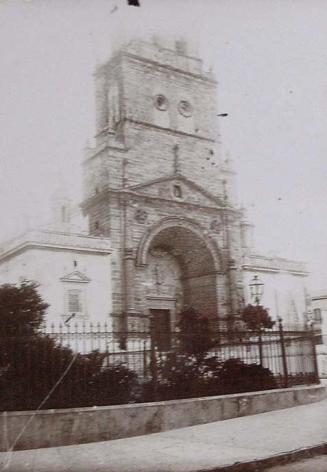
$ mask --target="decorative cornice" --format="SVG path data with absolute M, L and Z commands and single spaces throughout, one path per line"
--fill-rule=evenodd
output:
M 312 298 L 311 296 L 312 301 L 327 300 L 327 290 L 324 291 L 314 292 L 313 291 Z
M 199 204 L 194 202 L 190 202 L 182 200 L 178 200 L 170 199 L 158 196 L 153 196 L 145 194 L 141 194 L 127 189 L 121 189 L 105 188 L 100 193 L 89 198 L 86 201 L 82 202 L 81 207 L 84 213 L 88 210 L 87 209 L 100 202 L 109 198 L 110 195 L 114 195 L 117 197 L 121 197 L 126 199 L 130 198 L 134 200 L 145 201 L 151 201 L 159 203 L 163 203 L 175 206 L 183 206 L 192 208 L 205 210 L 211 213 L 217 213 L 217 211 L 221 211 L 225 210 L 231 215 L 240 216 L 240 210 L 236 208 L 223 206 L 208 206 Z
M 86 153 L 82 163 L 83 165 L 85 164 L 96 157 L 103 152 L 107 151 L 108 150 L 113 150 L 118 152 L 125 153 L 129 151 L 129 147 L 128 149 L 124 144 L 120 146 L 111 144 L 111 143 L 106 142 L 93 148 L 88 149 Z M 98 134 L 98 136 L 103 133 L 107 133 L 105 128 L 101 133 Z
M 74 252 L 105 255 L 112 253 L 110 241 L 108 238 L 102 238 L 81 234 L 67 233 L 51 231 L 29 231 L 5 243 L 2 247 L 0 254 L 0 263 L 5 260 L 26 250 L 32 248 L 37 249 L 63 251 L 74 251 Z
M 124 123 L 131 123 L 141 127 L 149 129 L 153 129 L 157 131 L 163 131 L 171 135 L 178 136 L 187 136 L 192 138 L 197 139 L 211 143 L 215 143 L 217 140 L 195 133 L 190 133 L 183 131 L 164 127 L 148 122 L 136 120 L 128 117 L 123 117 L 121 120 L 121 125 L 124 125 Z M 109 140 L 104 143 L 95 147 L 96 148 L 91 148 L 85 152 L 85 156 L 83 160 L 83 164 L 97 157 L 100 153 L 105 151 L 108 149 L 114 150 L 118 152 L 125 153 L 130 149 L 123 144 L 117 143 L 114 144 Z M 108 128 L 104 128 L 97 136 L 104 135 L 108 132 Z
M 243 260 L 242 265 L 243 270 L 254 272 L 263 272 L 278 273 L 283 272 L 305 277 L 309 275 L 309 274 L 304 263 L 300 261 L 295 261 L 277 257 L 270 257 L 253 254 L 249 255 L 243 256 Z
M 107 186 L 102 189 L 99 193 L 90 197 L 81 204 L 81 207 L 84 212 L 92 206 L 102 201 L 107 199 L 111 194 L 122 198 L 126 201 L 130 198 L 137 200 L 150 201 L 172 205 L 185 206 L 192 208 L 207 210 L 211 212 L 215 212 L 225 210 L 228 214 L 236 216 L 241 216 L 242 212 L 241 210 L 225 203 L 220 197 L 212 195 L 212 194 L 181 174 L 172 174 L 135 185 L 124 188 L 111 188 Z M 186 201 L 181 199 L 177 200 L 156 195 L 145 194 L 137 191 L 162 182 L 178 180 L 182 181 L 195 189 L 204 196 L 213 202 L 216 206 L 212 206 Z
M 153 123 L 136 120 L 133 119 L 128 117 L 124 117 L 121 121 L 126 122 L 132 123 L 147 128 L 149 128 L 160 131 L 164 131 L 167 133 L 175 136 L 176 135 L 186 136 L 205 141 L 212 143 L 214 143 L 217 141 L 215 139 L 199 135 L 200 134 L 194 133 L 190 133 L 183 131 L 175 129 L 168 128 L 157 125 Z
M 208 76 L 203 73 L 199 73 L 191 72 L 169 64 L 161 62 L 155 60 L 147 57 L 143 57 L 134 53 L 124 50 L 122 50 L 122 55 L 131 59 L 137 62 L 139 62 L 145 65 L 150 65 L 156 67 L 160 69 L 168 70 L 175 73 L 183 75 L 187 77 L 191 77 L 201 81 L 203 81 L 215 86 L 218 82 L 214 79 Z M 196 59 L 201 63 L 202 62 L 200 59 Z

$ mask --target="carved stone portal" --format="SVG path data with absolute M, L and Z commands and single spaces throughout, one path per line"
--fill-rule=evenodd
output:
M 167 251 L 158 248 L 153 248 L 149 255 L 149 261 L 147 269 L 147 296 L 152 296 L 175 299 L 178 305 L 181 305 L 183 292 L 181 277 L 181 269 L 177 260 L 174 256 Z

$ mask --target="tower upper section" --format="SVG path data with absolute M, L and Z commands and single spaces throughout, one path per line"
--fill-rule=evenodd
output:
M 97 136 L 101 141 L 101 135 L 108 130 L 113 132 L 122 129 L 124 122 L 132 122 L 161 128 L 177 133 L 185 133 L 196 137 L 215 140 L 217 135 L 216 120 L 212 118 L 216 116 L 216 82 L 211 73 L 203 72 L 202 61 L 198 58 L 188 55 L 187 46 L 184 41 L 176 41 L 174 50 L 166 48 L 155 42 L 150 43 L 140 40 L 136 40 L 124 46 L 113 56 L 109 62 L 99 67 L 96 72 L 96 124 Z
M 204 71 L 202 60 L 189 53 L 185 41 L 176 41 L 168 46 L 154 39 L 153 41 L 134 40 L 119 49 L 106 64 L 99 66 L 95 74 L 96 88 L 96 150 L 90 153 L 85 166 L 85 194 L 87 198 L 100 191 L 104 187 L 114 189 L 142 184 L 147 181 L 178 173 L 195 182 L 216 196 L 223 196 L 223 182 L 226 178 L 223 162 L 220 155 L 217 120 L 217 83 L 211 72 Z

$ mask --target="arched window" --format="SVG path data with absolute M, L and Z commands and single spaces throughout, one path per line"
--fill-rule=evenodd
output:
M 173 194 L 175 198 L 182 198 L 182 190 L 180 185 L 176 184 L 173 187 Z

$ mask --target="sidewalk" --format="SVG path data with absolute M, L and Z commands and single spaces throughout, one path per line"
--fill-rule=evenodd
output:
M 280 455 L 288 452 L 320 445 L 327 442 L 327 399 L 320 402 L 302 406 L 202 425 L 149 435 L 111 441 L 72 446 L 22 451 L 11 453 L 0 453 L 0 469 L 12 472 L 165 472 L 176 472 L 213 471 L 237 463 L 242 463 Z M 238 468 L 237 470 L 256 470 L 254 469 Z

